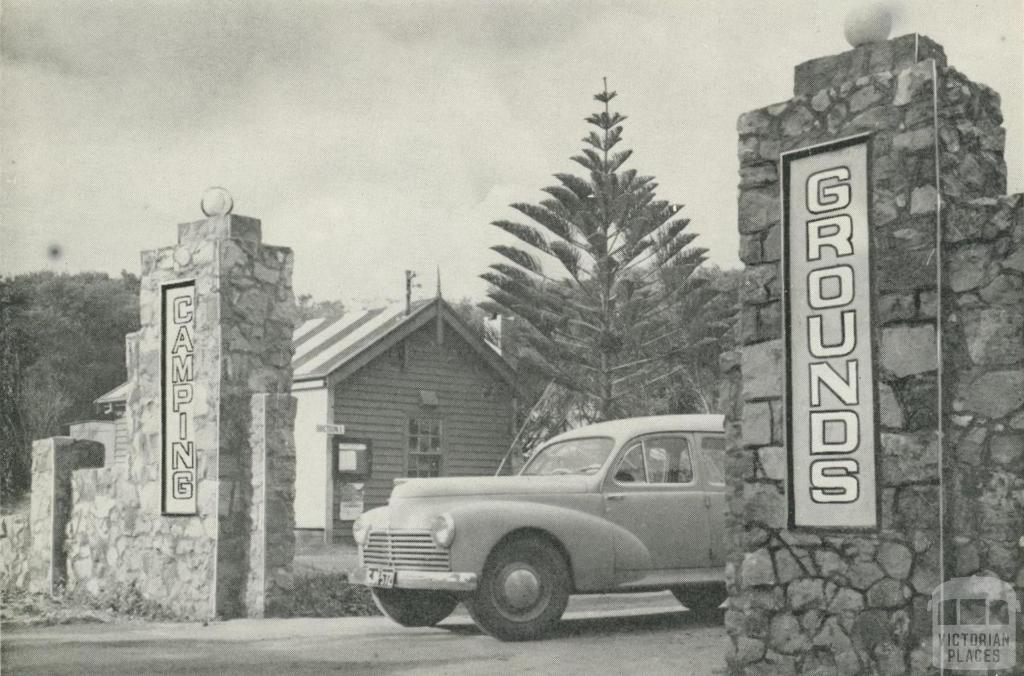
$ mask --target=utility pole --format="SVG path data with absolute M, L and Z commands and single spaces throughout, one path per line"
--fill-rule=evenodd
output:
M 413 284 L 413 281 L 417 276 L 415 272 L 411 270 L 405 270 L 405 281 L 406 303 L 406 307 L 405 312 L 406 316 L 411 315 L 411 300 Z
M 435 302 L 437 306 L 436 309 L 436 321 L 435 325 L 436 335 L 436 342 L 439 348 L 443 345 L 444 338 L 442 312 L 442 300 L 441 277 L 440 268 L 438 264 L 436 272 L 437 277 L 436 294 Z

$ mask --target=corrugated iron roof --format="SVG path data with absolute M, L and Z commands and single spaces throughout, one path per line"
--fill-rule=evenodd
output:
M 386 307 L 347 312 L 339 317 L 323 321 L 303 332 L 309 322 L 300 327 L 296 333 L 302 332 L 294 342 L 295 352 L 292 363 L 294 380 L 303 380 L 324 377 L 349 361 L 392 331 L 400 327 L 432 303 L 431 299 L 414 302 L 406 315 L 405 303 L 397 303 Z
M 121 384 L 94 400 L 94 404 L 100 404 L 121 402 L 127 400 L 130 387 L 130 382 L 126 382 Z

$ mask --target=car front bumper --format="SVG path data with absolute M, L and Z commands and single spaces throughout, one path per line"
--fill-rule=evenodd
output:
M 396 570 L 395 575 L 395 581 L 394 588 L 411 589 L 421 589 L 451 591 L 474 591 L 477 586 L 477 574 L 471 573 L 404 570 Z M 367 567 L 359 567 L 352 571 L 349 582 L 355 584 L 371 586 Z

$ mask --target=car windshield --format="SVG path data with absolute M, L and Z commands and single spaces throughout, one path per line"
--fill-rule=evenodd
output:
M 611 438 L 584 438 L 564 441 L 552 444 L 541 449 L 532 457 L 520 474 L 524 475 L 593 474 L 601 468 L 612 450 L 614 443 Z

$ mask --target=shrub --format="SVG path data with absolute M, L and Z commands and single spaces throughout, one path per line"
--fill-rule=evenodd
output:
M 293 591 L 290 597 L 271 610 L 273 615 L 283 617 L 342 617 L 379 615 L 368 588 L 349 583 L 345 573 L 320 573 L 306 576 L 296 577 Z
M 134 584 L 120 585 L 115 589 L 93 596 L 82 590 L 68 592 L 59 587 L 54 595 L 30 592 L 5 583 L 0 589 L 0 618 L 4 624 L 45 625 L 91 622 L 113 622 L 121 620 L 142 620 L 171 621 L 181 619 L 170 611 L 151 600 L 145 599 Z

